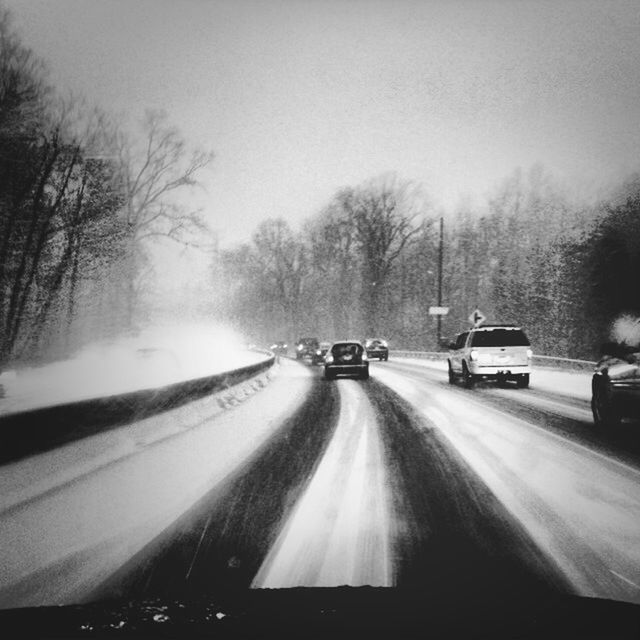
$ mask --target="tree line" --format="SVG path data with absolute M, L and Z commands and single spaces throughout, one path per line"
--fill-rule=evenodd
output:
M 149 269 L 148 250 L 152 243 L 165 239 L 187 243 L 206 230 L 198 213 L 180 206 L 175 194 L 196 184 L 198 175 L 212 160 L 211 152 L 191 150 L 165 113 L 149 110 L 133 132 L 99 109 L 89 109 L 79 97 L 61 97 L 49 81 L 46 64 L 24 45 L 12 22 L 11 14 L 0 7 L 0 364 L 65 357 L 88 341 L 106 339 L 134 331 L 144 314 L 141 303 Z
M 449 312 L 442 320 L 443 344 L 437 342 L 436 319 L 428 310 L 438 302 L 440 216 L 419 186 L 392 175 L 380 176 L 353 187 L 339 189 L 329 203 L 296 233 L 284 219 L 268 219 L 259 225 L 250 241 L 219 253 L 214 267 L 224 291 L 221 316 L 261 342 L 311 335 L 324 339 L 384 337 L 397 349 L 437 350 L 451 337 L 470 326 L 468 315 L 478 307 L 489 321 L 519 324 L 526 330 L 537 353 L 584 359 L 596 359 L 600 343 L 606 340 L 612 320 L 624 313 L 640 316 L 640 178 L 633 176 L 596 203 L 582 203 L 571 197 L 540 164 L 525 170 L 518 169 L 505 179 L 485 203 L 461 205 L 455 213 L 444 216 L 442 299 Z

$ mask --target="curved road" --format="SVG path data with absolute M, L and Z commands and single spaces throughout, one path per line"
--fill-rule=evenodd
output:
M 372 364 L 370 381 L 323 381 L 320 369 L 284 360 L 270 386 L 221 416 L 201 407 L 198 421 L 180 432 L 86 471 L 85 475 L 40 492 L 17 486 L 14 494 L 28 496 L 0 511 L 0 535 L 4 542 L 0 605 L 55 604 L 113 597 L 198 598 L 249 587 L 336 586 L 340 585 L 419 586 L 441 594 L 508 603 L 556 590 L 640 602 L 640 479 L 636 437 L 613 438 L 593 432 L 586 402 L 534 390 L 498 389 L 488 384 L 471 391 L 447 384 L 444 371 L 400 361 Z M 0 471 L 28 485 L 36 467 L 45 480 L 59 450 Z M 125 438 L 145 432 L 137 425 L 109 437 Z M 99 527 L 90 525 L 91 518 L 99 518 Z

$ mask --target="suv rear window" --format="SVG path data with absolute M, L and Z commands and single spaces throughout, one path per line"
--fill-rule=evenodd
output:
M 498 328 L 474 332 L 472 339 L 472 346 L 479 347 L 496 347 L 519 346 L 530 346 L 530 343 L 523 331 L 519 329 L 511 329 Z
M 340 357 L 347 354 L 356 355 L 361 355 L 363 349 L 361 345 L 356 343 L 340 343 L 342 344 L 337 344 L 332 347 L 332 354 L 337 357 Z

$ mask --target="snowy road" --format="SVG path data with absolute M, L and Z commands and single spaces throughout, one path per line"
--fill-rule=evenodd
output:
M 247 587 L 333 586 L 342 585 L 420 586 L 461 597 L 486 597 L 501 602 L 558 590 L 640 603 L 640 458 L 636 436 L 630 429 L 620 440 L 592 430 L 584 375 L 534 377 L 531 390 L 480 385 L 474 391 L 448 385 L 441 365 L 394 360 L 372 364 L 370 381 L 323 381 L 320 369 L 285 360 L 267 386 L 227 412 L 214 412 L 204 399 L 147 422 L 91 438 L 0 468 L 0 479 L 9 489 L 0 506 L 1 570 L 0 603 L 3 607 L 73 602 L 111 597 L 200 597 Z

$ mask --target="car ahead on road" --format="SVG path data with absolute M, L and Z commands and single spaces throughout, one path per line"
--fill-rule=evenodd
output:
M 313 364 L 324 364 L 325 358 L 328 351 L 332 343 L 326 342 L 320 342 L 318 348 L 315 353 L 313 359 Z
M 365 347 L 368 358 L 373 359 L 375 358 L 381 361 L 387 361 L 389 352 L 387 343 L 385 340 L 374 338 L 365 340 Z
M 282 341 L 277 341 L 270 346 L 270 350 L 274 352 L 275 355 L 279 355 L 286 356 L 288 351 L 288 346 L 286 342 Z
M 358 341 L 341 341 L 333 344 L 327 353 L 325 360 L 325 367 L 324 376 L 327 380 L 336 378 L 339 375 L 351 375 L 363 379 L 369 379 L 369 363 L 366 351 L 363 345 Z
M 306 358 L 310 358 L 313 360 L 319 347 L 319 342 L 317 338 L 311 337 L 305 337 L 299 339 L 296 343 L 296 359 L 299 360 Z
M 631 346 L 617 343 L 606 343 L 602 349 L 602 356 L 596 366 L 592 379 L 592 399 L 591 404 L 594 422 L 598 426 L 613 428 L 619 426 L 623 418 L 640 418 L 640 345 Z
M 482 325 L 459 334 L 454 342 L 449 345 L 448 368 L 449 383 L 454 384 L 457 378 L 461 378 L 467 388 L 471 388 L 477 379 L 495 379 L 502 383 L 508 380 L 515 380 L 520 388 L 528 387 L 530 379 L 532 352 L 529 341 L 521 328 L 514 325 Z

